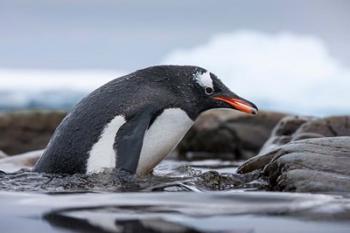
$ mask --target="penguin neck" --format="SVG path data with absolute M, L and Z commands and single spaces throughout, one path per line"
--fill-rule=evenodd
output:
M 195 107 L 194 108 L 192 102 L 191 105 L 182 105 L 182 104 L 170 106 L 166 108 L 163 109 L 163 111 L 167 109 L 177 109 L 179 112 L 180 110 L 182 111 L 194 122 L 201 113 L 201 110 Z
M 205 110 L 197 109 L 190 108 L 186 109 L 181 109 L 186 112 L 187 115 L 193 122 L 196 121 L 197 118 L 204 112 L 208 111 L 209 110 Z

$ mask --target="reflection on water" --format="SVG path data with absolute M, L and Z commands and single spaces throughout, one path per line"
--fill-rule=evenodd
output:
M 348 232 L 350 225 L 349 219 L 350 209 L 350 201 L 340 197 L 327 195 L 256 192 L 204 192 L 200 193 L 190 192 L 166 193 L 162 192 L 150 193 L 106 193 L 60 194 L 54 195 L 5 192 L 0 192 L 0 224 L 10 230 L 9 232 L 34 232 L 33 229 L 44 229 L 49 225 L 53 227 L 49 232 L 102 232 L 282 232 L 308 232 Z M 8 219 L 20 221 L 22 223 L 14 226 L 9 224 Z
M 255 181 L 260 174 L 251 174 L 247 176 L 238 175 L 234 172 L 238 164 L 234 162 L 222 162 L 213 160 L 188 162 L 165 160 L 154 171 L 154 175 L 140 179 L 129 177 L 121 179 L 117 179 L 109 172 L 93 175 L 75 175 L 71 176 L 40 174 L 27 171 L 0 175 L 0 226 L 8 232 L 131 232 L 245 232 L 282 232 L 316 232 L 348 232 L 350 225 L 350 200 L 339 196 L 307 194 L 276 193 L 257 191 L 265 188 L 265 182 Z

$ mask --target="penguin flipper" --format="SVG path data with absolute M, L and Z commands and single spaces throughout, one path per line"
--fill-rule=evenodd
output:
M 116 168 L 135 174 L 140 156 L 141 150 L 143 145 L 143 141 L 145 133 L 148 128 L 152 118 L 152 114 L 148 111 L 144 111 L 143 113 L 135 116 L 128 120 L 118 131 L 115 140 L 114 145 L 114 149 L 117 154 L 116 164 Z

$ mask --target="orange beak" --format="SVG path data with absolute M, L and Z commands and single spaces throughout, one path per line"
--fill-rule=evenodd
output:
M 244 100 L 243 99 L 226 97 L 222 96 L 217 96 L 219 97 L 212 97 L 216 100 L 222 101 L 232 106 L 233 108 L 246 113 L 253 114 L 257 114 L 258 110 L 256 106 L 254 104 Z

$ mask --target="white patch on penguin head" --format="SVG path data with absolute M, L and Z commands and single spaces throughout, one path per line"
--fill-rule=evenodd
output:
M 203 73 L 199 72 L 195 73 L 194 76 L 195 80 L 198 84 L 204 88 L 206 88 L 208 87 L 213 89 L 214 88 L 213 85 L 213 81 L 210 75 L 210 72 L 207 71 Z
M 214 92 L 214 86 L 213 81 L 211 77 L 210 72 L 206 71 L 204 73 L 200 72 L 198 72 L 194 74 L 194 78 L 195 82 L 197 82 L 203 89 L 205 94 L 208 95 L 212 95 Z

